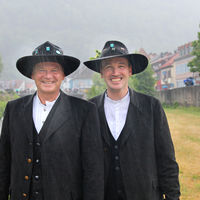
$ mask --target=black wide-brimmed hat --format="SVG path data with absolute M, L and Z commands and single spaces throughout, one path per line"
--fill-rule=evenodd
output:
M 39 46 L 33 51 L 32 56 L 26 56 L 21 58 L 17 60 L 16 66 L 20 73 L 29 78 L 31 78 L 33 68 L 37 63 L 44 62 L 55 62 L 60 64 L 63 68 L 65 76 L 69 75 L 70 74 L 76 70 L 79 66 L 80 64 L 80 60 L 74 57 L 63 55 L 63 52 L 61 48 L 47 41 L 48 42 L 46 42 Z
M 103 49 L 99 58 L 91 60 L 84 62 L 84 63 L 88 68 L 92 70 L 100 73 L 101 63 L 101 61 L 107 59 L 117 57 L 123 57 L 127 58 L 132 66 L 132 74 L 136 74 L 141 72 L 146 68 L 148 64 L 148 60 L 147 57 L 141 54 L 129 54 L 127 47 L 122 43 L 118 41 L 107 41 Z

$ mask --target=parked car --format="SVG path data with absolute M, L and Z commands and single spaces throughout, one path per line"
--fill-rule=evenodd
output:
M 189 77 L 185 79 L 184 82 L 185 86 L 190 86 L 194 85 L 194 78 L 190 77 Z

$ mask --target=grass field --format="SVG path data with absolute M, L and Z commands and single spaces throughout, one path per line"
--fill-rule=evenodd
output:
M 181 200 L 200 200 L 200 108 L 178 108 L 174 109 L 166 108 L 165 110 L 166 112 L 170 128 L 174 144 L 176 153 L 176 158 L 179 165 L 180 171 L 180 177 L 181 191 L 182 195 L 181 196 Z

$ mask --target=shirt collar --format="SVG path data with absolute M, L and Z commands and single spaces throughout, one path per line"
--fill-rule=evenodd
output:
M 44 106 L 48 106 L 49 107 L 50 105 L 50 108 L 53 104 L 54 106 L 54 104 L 60 95 L 60 92 L 57 97 L 54 101 L 46 101 L 46 105 L 42 104 L 39 98 L 38 93 L 36 93 L 36 95 L 35 99 L 37 103 Z
M 105 101 L 109 102 L 113 104 L 116 104 L 126 102 L 129 98 L 130 100 L 130 96 L 129 91 L 127 93 L 122 99 L 118 100 L 114 100 L 108 97 L 107 92 L 105 92 Z

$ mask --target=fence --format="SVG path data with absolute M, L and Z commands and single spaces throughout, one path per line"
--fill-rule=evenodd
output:
M 177 103 L 184 106 L 191 106 L 200 107 L 200 85 L 194 85 L 196 86 L 191 86 L 179 88 L 168 90 L 158 92 L 157 97 L 162 103 L 171 104 Z

